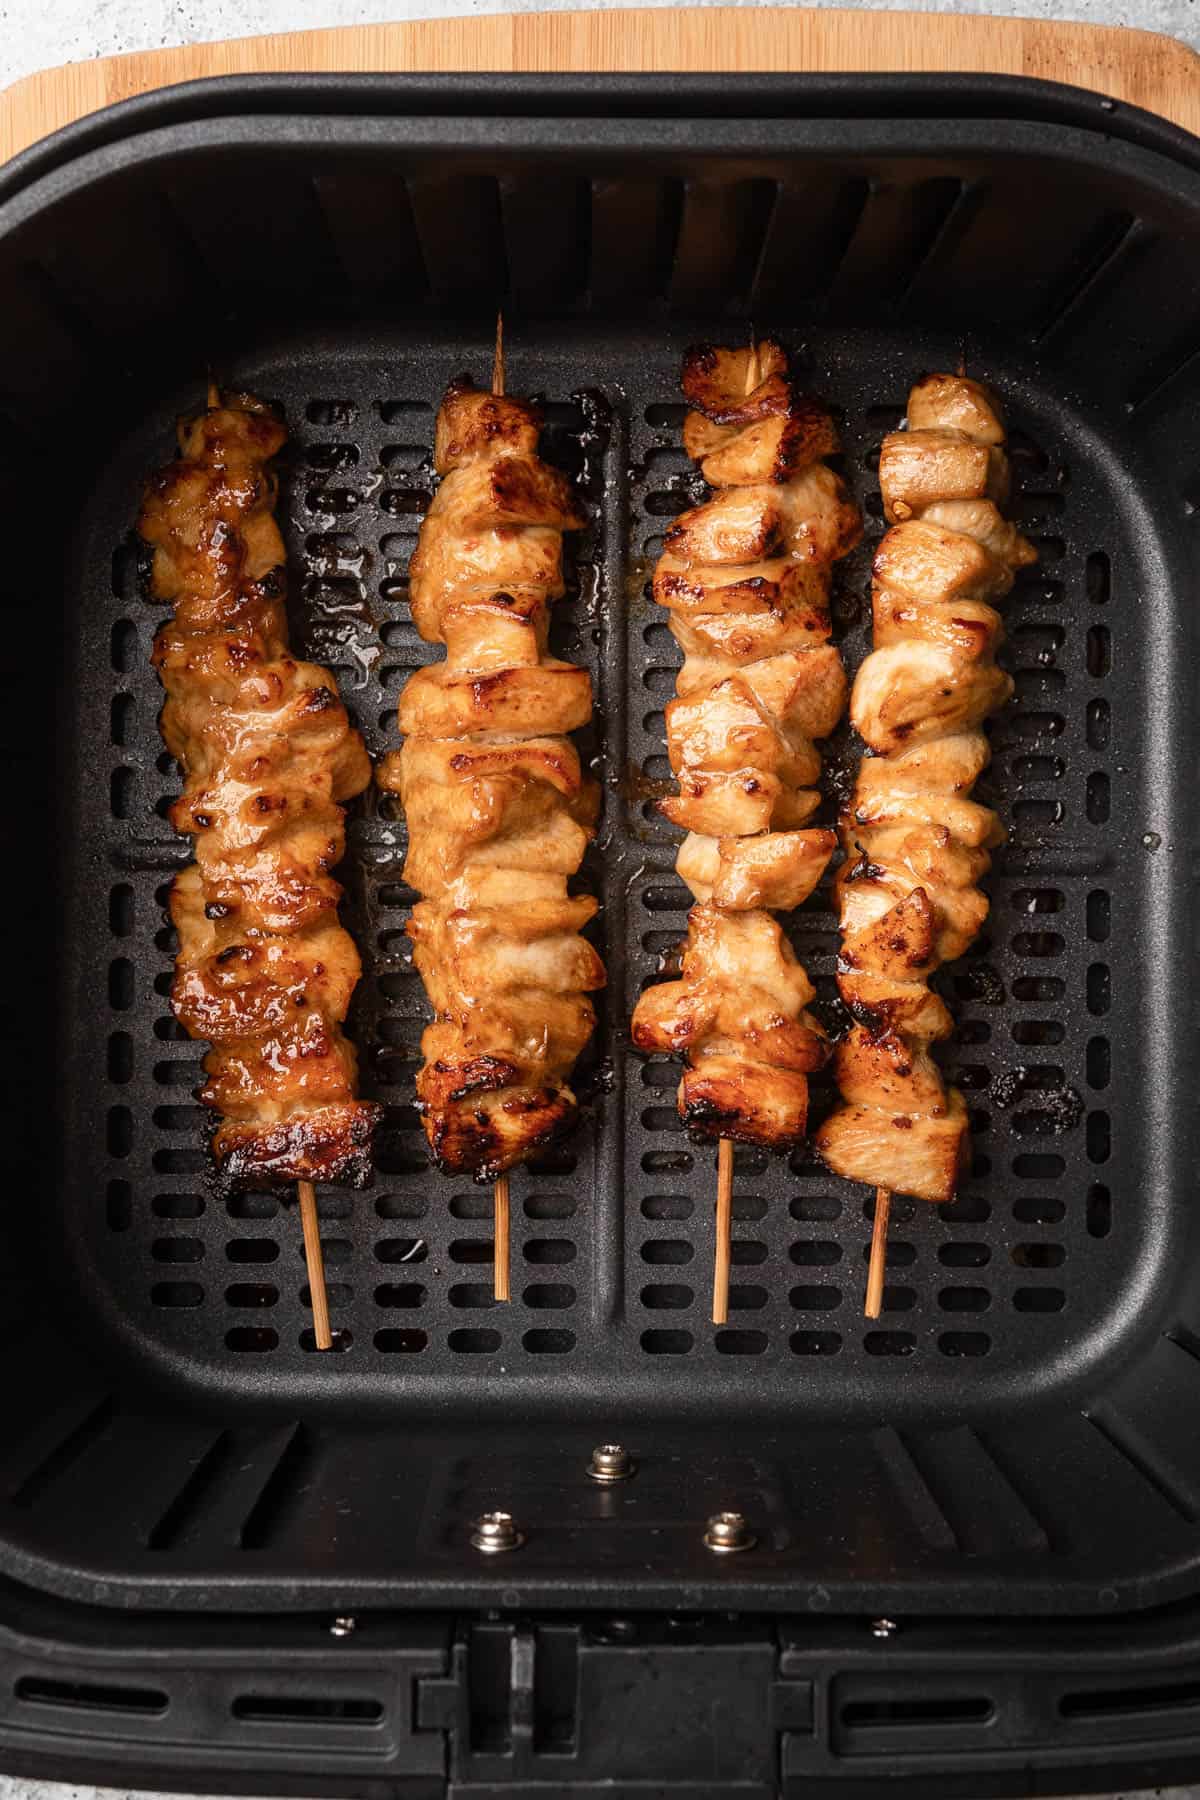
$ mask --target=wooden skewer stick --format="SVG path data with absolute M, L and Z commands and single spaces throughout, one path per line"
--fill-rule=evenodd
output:
M 510 1300 L 510 1198 L 509 1177 L 506 1172 L 497 1178 L 494 1185 L 494 1299 L 506 1302 Z
M 492 380 L 492 393 L 498 396 L 503 396 L 505 392 L 505 360 L 503 334 L 503 313 L 498 311 L 496 325 Z
M 325 1351 L 332 1349 L 332 1341 L 321 1240 L 314 1184 L 301 1179 L 297 1185 L 308 1280 L 313 1317 L 315 1343 L 318 1350 Z M 207 384 L 207 408 L 211 410 L 219 408 L 222 402 L 218 384 L 210 374 Z
M 892 1193 L 886 1188 L 876 1188 L 874 1215 L 864 1313 L 868 1319 L 878 1319 L 881 1313 L 886 1271 L 887 1239 Z
M 734 1147 L 732 1140 L 722 1137 L 718 1142 L 718 1168 L 712 1322 L 718 1326 L 727 1323 L 731 1260 L 731 1230 Z
M 886 1187 L 877 1187 L 876 1194 L 866 1292 L 864 1303 L 864 1317 L 877 1320 L 881 1314 L 886 1272 L 887 1241 L 892 1193 Z M 964 341 L 960 345 L 957 373 L 961 379 L 966 376 L 966 346 Z
M 723 1137 L 718 1140 L 718 1166 L 712 1322 L 720 1326 L 727 1323 L 731 1257 L 732 1190 L 734 1158 L 734 1147 L 732 1141 Z M 759 383 L 757 344 L 751 324 L 745 391 L 748 396 Z
M 494 1297 L 496 1301 L 508 1302 L 510 1298 L 510 1189 L 508 1172 L 497 1177 L 494 1186 Z M 501 396 L 505 393 L 505 367 L 502 311 L 497 314 L 491 389 L 494 395 Z
M 297 1187 L 316 1348 L 324 1352 L 333 1348 L 315 1189 L 311 1181 L 299 1180 Z M 219 386 L 210 373 L 208 378 L 206 402 L 209 411 L 218 409 L 222 403 Z
M 314 1184 L 301 1179 L 297 1184 L 313 1319 L 315 1343 L 318 1350 L 326 1351 L 332 1349 L 332 1340 L 322 1250 Z

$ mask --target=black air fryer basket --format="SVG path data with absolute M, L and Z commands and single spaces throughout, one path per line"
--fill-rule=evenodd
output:
M 199 83 L 122 106 L 51 139 L 0 174 L 0 454 L 8 577 L 3 726 L 8 789 L 5 1291 L 0 1468 L 0 1767 L 39 1774 L 289 1794 L 642 1793 L 755 1797 L 825 1782 L 868 1796 L 885 1776 L 922 1794 L 1045 1791 L 1200 1769 L 1200 1357 L 1194 1017 L 1200 535 L 1200 146 L 1159 121 L 1066 88 L 983 78 L 378 78 Z M 211 1183 L 196 1048 L 171 1020 L 165 887 L 189 856 L 165 818 L 179 778 L 158 737 L 153 630 L 130 530 L 140 485 L 213 370 L 282 404 L 292 433 L 282 501 L 297 643 L 332 667 L 374 754 L 394 746 L 398 687 L 431 654 L 410 623 L 405 570 L 430 492 L 433 410 L 452 375 L 486 376 L 496 305 L 505 307 L 510 387 L 545 397 L 547 454 L 580 478 L 590 508 L 554 643 L 593 672 L 606 814 L 585 873 L 605 903 L 596 930 L 611 976 L 576 1138 L 513 1180 L 513 1304 L 491 1303 L 491 1194 L 430 1171 L 412 1102 L 423 998 L 407 952 L 402 828 L 381 804 L 357 804 L 344 880 L 365 968 L 352 1019 L 368 1092 L 387 1108 L 370 1191 L 321 1195 L 337 1355 L 314 1355 L 296 1211 L 268 1194 L 226 1195 Z M 918 371 L 967 363 L 1007 404 L 1022 524 L 1041 556 L 1007 611 L 1015 700 L 993 723 L 988 797 L 1010 825 L 984 936 L 944 978 L 959 1026 L 946 1059 L 972 1108 L 974 1166 L 952 1206 L 895 1205 L 884 1315 L 864 1321 L 865 1194 L 815 1164 L 738 1151 L 730 1325 L 708 1323 L 715 1155 L 680 1132 L 673 1066 L 630 1056 L 627 1016 L 685 923 L 673 833 L 655 813 L 676 650 L 645 585 L 667 521 L 696 491 L 680 442 L 679 352 L 697 338 L 740 341 L 751 324 L 788 345 L 805 380 L 836 405 L 869 539 L 841 573 L 837 626 L 849 666 L 863 655 L 870 553 L 881 529 L 874 456 Z M 796 949 L 831 1001 L 836 917 L 821 893 L 794 918 Z M 492 1558 L 471 1546 L 473 1521 L 491 1507 L 511 1511 L 527 1541 Z M 741 1511 L 757 1543 L 723 1558 L 702 1542 L 708 1516 Z M 625 1443 L 638 1472 L 611 1488 L 587 1479 L 592 1445 Z

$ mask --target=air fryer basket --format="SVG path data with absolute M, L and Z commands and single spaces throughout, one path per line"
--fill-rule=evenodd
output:
M 0 1570 L 73 1603 L 183 1611 L 370 1606 L 1092 1614 L 1186 1599 L 1200 1588 L 1194 978 L 1197 517 L 1200 495 L 1200 166 L 1185 136 L 1063 89 L 991 81 L 429 82 L 211 83 L 118 110 L 23 159 L 0 179 L 0 418 L 10 609 L 4 644 L 10 820 L 7 1241 Z M 207 368 L 281 402 L 292 433 L 282 501 L 297 642 L 334 668 L 373 754 L 394 745 L 398 685 L 429 654 L 409 621 L 404 574 L 429 491 L 433 409 L 452 374 L 487 371 L 495 305 L 504 303 L 511 387 L 546 397 L 548 454 L 581 477 L 590 510 L 554 642 L 593 672 L 605 822 L 585 871 L 605 903 L 596 929 L 611 975 L 577 1137 L 514 1181 L 513 1305 L 490 1303 L 490 1194 L 429 1170 L 411 1099 L 423 999 L 406 950 L 402 828 L 379 803 L 355 812 L 344 879 L 366 969 L 353 1016 L 367 1090 L 387 1106 L 371 1191 L 321 1195 L 338 1355 L 314 1356 L 296 1213 L 267 1194 L 226 1196 L 210 1180 L 195 1048 L 170 1020 L 164 887 L 189 854 L 163 816 L 178 779 L 157 738 L 153 630 L 129 530 L 141 477 L 168 453 L 174 415 L 196 404 Z M 869 539 L 841 574 L 837 618 L 848 662 L 862 657 L 870 552 L 881 528 L 873 455 L 918 370 L 957 364 L 996 385 L 1009 408 L 1022 523 L 1042 558 L 1011 599 L 1006 655 L 1018 692 L 994 726 L 990 795 L 1013 831 L 993 873 L 987 932 L 946 981 L 959 1026 L 947 1059 L 973 1108 L 975 1165 L 953 1206 L 896 1205 L 884 1317 L 864 1321 L 865 1195 L 814 1165 L 738 1152 L 731 1324 L 708 1324 L 714 1155 L 679 1132 L 672 1067 L 628 1052 L 631 1003 L 684 927 L 672 832 L 655 815 L 676 652 L 645 584 L 666 521 L 696 492 L 679 444 L 678 353 L 695 338 L 738 339 L 750 324 L 780 337 L 838 412 Z M 795 918 L 794 943 L 830 1003 L 836 918 L 820 895 Z M 498 1567 L 469 1548 L 471 1519 L 494 1504 L 517 1512 L 529 1542 Z M 722 1506 L 748 1514 L 758 1547 L 722 1562 L 701 1546 L 703 1519 Z M 602 1435 L 630 1445 L 640 1473 L 617 1491 L 585 1481 L 586 1451 Z

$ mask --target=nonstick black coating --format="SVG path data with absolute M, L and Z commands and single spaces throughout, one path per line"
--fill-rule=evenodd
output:
M 37 1025 L 13 1067 L 28 1083 L 30 1383 L 10 1396 L 12 1467 L 0 1558 L 40 1583 L 144 1603 L 305 1605 L 317 1592 L 467 1601 L 495 1586 L 560 1605 L 738 1597 L 775 1610 L 820 1592 L 820 1605 L 1096 1609 L 1190 1585 L 1200 1461 L 1182 1424 L 1192 1374 L 1192 949 L 1184 917 L 1194 832 L 1194 423 L 1186 277 L 1200 261 L 1200 205 L 1191 171 L 1131 142 L 1089 143 L 1086 125 L 708 119 L 698 139 L 678 121 L 465 121 L 260 118 L 149 135 L 33 207 L 30 188 L 9 203 L 10 346 L 4 370 L 14 568 L 48 621 L 40 656 L 13 669 L 14 754 L 57 728 L 56 800 L 21 823 L 48 875 L 23 924 L 13 986 Z M 423 1001 L 406 949 L 402 826 L 370 798 L 355 807 L 344 879 L 365 973 L 352 1016 L 367 1091 L 387 1106 L 371 1190 L 320 1196 L 338 1355 L 314 1355 L 296 1211 L 269 1195 L 224 1195 L 213 1180 L 195 1089 L 199 1054 L 171 1022 L 164 888 L 188 854 L 163 817 L 178 780 L 157 736 L 153 630 L 129 530 L 142 477 L 169 453 L 174 413 L 198 403 L 206 367 L 281 404 L 292 432 L 282 491 L 297 644 L 333 668 L 375 755 L 395 745 L 394 704 L 406 671 L 430 658 L 408 619 L 404 574 L 429 490 L 432 417 L 445 383 L 464 368 L 486 377 L 494 301 L 507 304 L 509 386 L 547 400 L 546 452 L 581 479 L 589 510 L 553 643 L 593 672 L 598 710 L 585 747 L 605 785 L 604 824 L 582 874 L 605 903 L 594 931 L 611 973 L 600 1031 L 580 1070 L 585 1121 L 562 1150 L 514 1178 L 513 1305 L 491 1303 L 490 1192 L 430 1171 L 411 1101 Z M 1015 701 L 992 725 L 994 762 L 982 792 L 1012 829 L 988 883 L 993 916 L 970 955 L 940 978 L 959 1025 L 946 1061 L 973 1108 L 975 1165 L 952 1207 L 895 1203 L 883 1318 L 863 1321 L 868 1196 L 812 1162 L 738 1152 L 730 1325 L 709 1325 L 715 1152 L 687 1141 L 674 1114 L 675 1068 L 628 1052 L 628 1012 L 684 928 L 673 836 L 651 805 L 666 776 L 662 713 L 678 658 L 645 583 L 665 522 L 699 491 L 679 445 L 678 356 L 695 338 L 740 339 L 750 322 L 779 336 L 843 422 L 846 473 L 867 511 L 868 541 L 839 572 L 837 626 L 849 666 L 862 657 L 870 551 L 881 529 L 873 456 L 919 371 L 958 364 L 996 386 L 1008 406 L 1021 521 L 1042 556 L 1007 605 Z M 517 1588 L 465 1552 L 468 1518 L 515 1494 L 535 1525 Z M 764 1524 L 759 1552 L 719 1572 L 698 1546 L 697 1520 L 739 1500 Z M 580 1482 L 585 1446 L 600 1433 L 632 1443 L 647 1477 L 624 1505 Z M 835 918 L 820 894 L 791 923 L 833 1026 Z M 830 821 L 854 753 L 840 738 L 826 762 Z M 51 1039 L 47 969 L 57 963 L 60 1001 Z M 80 1518 L 80 1486 L 108 1496 Z

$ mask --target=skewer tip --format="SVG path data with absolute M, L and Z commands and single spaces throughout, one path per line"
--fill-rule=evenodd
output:
M 881 1314 L 886 1270 L 887 1237 L 892 1194 L 887 1188 L 878 1187 L 876 1193 L 867 1286 L 863 1315 L 870 1319 L 878 1319 Z
M 503 311 L 498 311 L 497 315 L 492 380 L 492 393 L 501 397 L 505 392 L 505 363 L 503 333 Z
M 209 410 L 215 410 L 221 406 L 221 397 L 219 388 L 210 371 L 207 381 L 207 406 Z
M 723 1137 L 718 1141 L 716 1223 L 712 1320 L 715 1325 L 727 1324 L 731 1257 L 731 1231 L 734 1148 L 732 1140 Z
M 759 383 L 759 364 L 758 347 L 753 327 L 751 323 L 749 338 L 749 350 L 745 389 L 746 396 L 751 394 Z
M 318 1351 L 329 1351 L 332 1347 L 332 1334 L 330 1324 L 319 1223 L 314 1185 L 311 1181 L 300 1180 L 297 1185 L 313 1321 L 314 1338 Z
M 510 1298 L 510 1199 L 509 1176 L 505 1173 L 497 1177 L 494 1186 L 494 1298 L 499 1302 L 507 1302 Z

